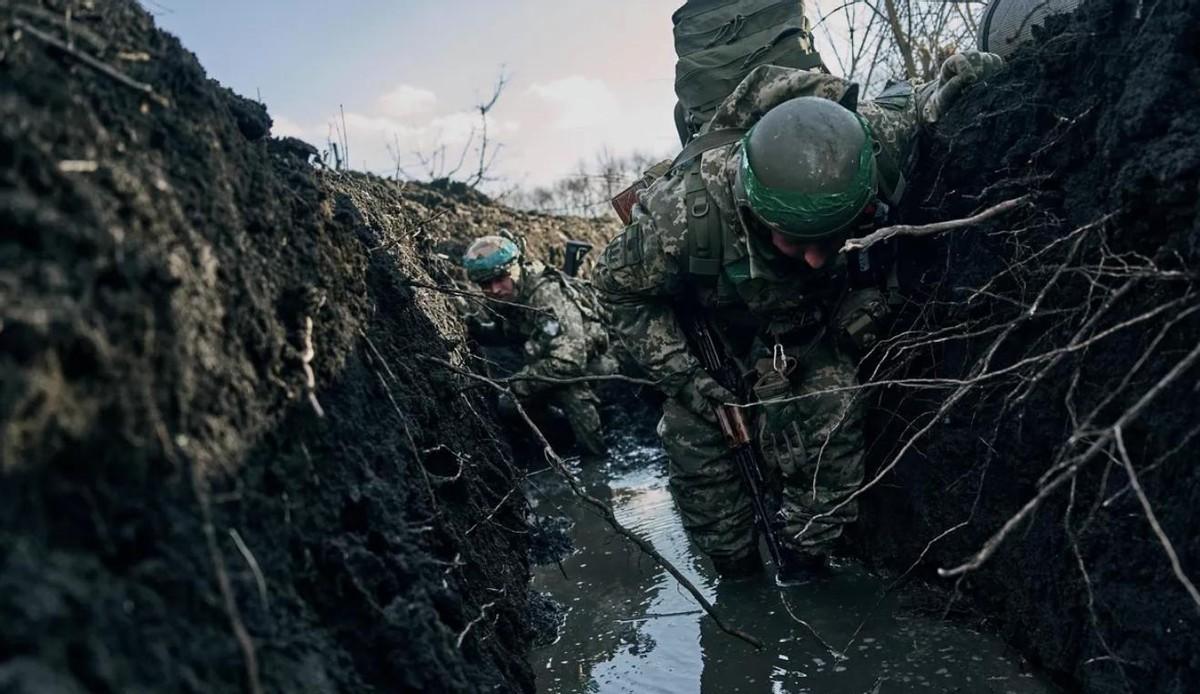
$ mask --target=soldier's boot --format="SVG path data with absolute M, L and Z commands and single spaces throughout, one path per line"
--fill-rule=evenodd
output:
M 758 576 L 763 573 L 763 564 L 757 551 L 735 556 L 711 556 L 715 570 L 721 578 L 728 580 L 747 580 Z
M 801 552 L 784 545 L 781 549 L 783 565 L 777 567 L 776 578 L 776 585 L 785 586 L 803 585 L 829 575 L 828 559 L 826 555 Z

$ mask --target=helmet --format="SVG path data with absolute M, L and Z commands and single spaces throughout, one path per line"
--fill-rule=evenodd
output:
M 479 238 L 472 242 L 463 256 L 462 261 L 470 280 L 477 283 L 485 282 L 509 274 L 511 268 L 520 258 L 519 247 L 513 242 L 500 236 L 490 235 Z
M 771 229 L 791 238 L 806 241 L 826 240 L 842 232 L 861 215 L 876 194 L 876 169 L 873 138 L 866 122 L 856 113 L 828 99 L 817 97 L 798 97 L 784 102 L 768 111 L 743 137 L 741 160 L 733 192 L 738 204 Z

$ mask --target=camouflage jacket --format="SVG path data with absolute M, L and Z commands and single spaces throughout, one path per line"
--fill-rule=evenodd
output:
M 521 306 L 502 306 L 498 309 L 499 319 L 496 328 L 507 342 L 523 343 L 524 365 L 514 377 L 570 378 L 584 376 L 591 360 L 606 348 L 606 335 L 592 309 L 561 273 L 535 262 L 524 267 L 513 303 Z M 514 384 L 519 393 L 525 395 L 554 386 L 547 382 L 517 380 Z
M 640 193 L 631 224 L 610 243 L 597 270 L 595 284 L 612 315 L 610 328 L 668 395 L 674 395 L 699 373 L 699 363 L 690 353 L 674 312 L 683 301 L 694 301 L 725 325 L 739 327 L 729 333 L 788 334 L 809 325 L 829 323 L 870 298 L 846 293 L 844 256 L 819 271 L 782 259 L 768 243 L 750 240 L 741 222 L 733 200 L 732 186 L 740 153 L 740 142 L 703 152 L 700 162 L 701 178 L 721 218 L 720 272 L 714 283 L 700 284 L 688 271 L 688 232 L 683 175 L 667 175 Z M 754 69 L 719 108 L 705 130 L 747 127 L 773 106 L 798 96 L 817 96 L 843 102 L 858 88 L 842 79 L 823 73 L 767 65 Z M 878 100 L 857 103 L 857 111 L 868 121 L 879 144 L 898 163 L 907 158 L 918 124 L 918 106 L 932 92 L 932 83 L 914 92 L 910 89 L 888 90 Z

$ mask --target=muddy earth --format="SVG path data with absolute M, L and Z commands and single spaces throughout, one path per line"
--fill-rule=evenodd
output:
M 722 586 L 679 531 L 654 438 L 655 396 L 616 389 L 610 423 L 614 459 L 579 471 L 586 482 L 700 587 L 774 645 L 757 655 L 715 632 L 678 587 L 573 502 L 524 439 L 505 431 L 490 393 L 438 364 L 479 365 L 456 316 L 453 261 L 472 236 L 504 226 L 529 232 L 531 253 L 552 260 L 567 237 L 604 243 L 612 224 L 520 213 L 447 182 L 426 186 L 325 169 L 309 144 L 271 137 L 267 110 L 210 81 L 194 57 L 132 1 L 13 0 L 0 8 L 0 508 L 0 691 L 845 691 L 1192 692 L 1200 678 L 1200 611 L 1179 577 L 1200 575 L 1200 396 L 1194 351 L 1199 343 L 1200 2 L 1091 0 L 1076 17 L 1051 22 L 1037 44 L 956 109 L 926 137 L 902 215 L 913 223 L 957 217 L 1025 195 L 1017 210 L 934 240 L 902 242 L 903 282 L 911 298 L 891 338 L 862 365 L 871 414 L 870 478 L 858 524 L 840 548 L 842 579 L 801 592 Z M 789 605 L 850 660 L 833 657 L 786 614 Z M 1006 526 L 1003 538 L 974 570 L 953 572 Z
M 409 187 L 313 167 L 308 144 L 270 138 L 267 111 L 210 81 L 195 58 L 133 2 L 8 2 L 0 12 L 0 439 L 0 690 L 7 692 L 158 691 L 459 691 L 532 688 L 524 499 L 511 491 L 519 478 L 487 400 L 421 360 L 465 358 L 463 335 L 448 295 L 411 286 L 450 283 L 438 245 L 454 243 L 441 225 L 465 216 L 514 225 L 529 219 L 440 189 Z
M 1200 166 L 1200 3 L 1186 0 L 1151 2 L 1092 0 L 1075 17 L 1052 21 L 1038 48 L 1019 57 L 984 90 L 977 89 L 927 138 L 904 216 L 914 223 L 961 217 L 1005 200 L 1032 195 L 1022 210 L 929 243 L 906 244 L 909 280 L 919 298 L 895 332 L 914 330 L 919 339 L 895 338 L 888 354 L 904 365 L 869 371 L 875 380 L 944 379 L 938 388 L 880 387 L 870 467 L 897 466 L 867 497 L 856 536 L 863 556 L 902 569 L 926 552 L 917 572 L 970 598 L 1008 640 L 1058 677 L 1071 690 L 1095 692 L 1191 692 L 1200 680 L 1200 605 L 1188 596 L 1133 489 L 1112 429 L 1121 422 L 1123 445 L 1156 517 L 1192 582 L 1200 573 L 1200 370 L 1194 365 L 1171 377 L 1200 343 L 1200 208 L 1197 204 Z M 960 566 L 1028 502 L 1049 487 L 1043 502 L 1020 523 L 983 567 L 950 580 L 937 578 L 933 569 Z M 976 385 L 962 389 L 949 383 L 989 374 Z M 1087 453 L 1099 441 L 1104 452 Z

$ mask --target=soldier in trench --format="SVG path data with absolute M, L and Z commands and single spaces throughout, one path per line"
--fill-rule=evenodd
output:
M 564 274 L 537 261 L 525 259 L 518 245 L 504 236 L 492 235 L 475 239 L 461 259 L 468 276 L 491 301 L 485 314 L 474 314 L 468 322 L 473 336 L 483 342 L 520 345 L 523 364 L 510 378 L 512 392 L 528 410 L 539 412 L 547 405 L 558 409 L 567 420 L 577 446 L 588 456 L 602 455 L 605 449 L 598 399 L 588 381 L 561 383 L 565 379 L 577 379 L 609 372 L 608 363 L 604 356 L 608 344 L 607 335 L 592 303 Z
M 778 579 L 797 582 L 824 572 L 831 544 L 858 515 L 851 497 L 863 480 L 864 431 L 862 398 L 856 397 L 857 357 L 879 340 L 894 297 L 894 275 L 877 247 L 868 255 L 838 254 L 842 241 L 888 223 L 904 189 L 904 176 L 919 128 L 936 120 L 967 86 L 988 76 L 1003 63 L 996 55 L 971 51 L 948 58 L 938 79 L 916 88 L 904 82 L 891 85 L 872 101 L 857 102 L 857 86 L 827 73 L 764 65 L 750 71 L 667 173 L 639 193 L 630 224 L 607 246 L 594 281 L 611 314 L 611 329 L 668 396 L 658 430 L 669 458 L 670 485 L 686 529 L 723 577 L 746 577 L 762 571 L 751 503 L 714 412 L 716 405 L 739 401 L 700 366 L 681 328 L 681 311 L 696 312 L 714 326 L 727 350 L 743 364 L 754 401 L 751 433 L 778 491 L 777 511 L 771 521 L 786 557 Z

